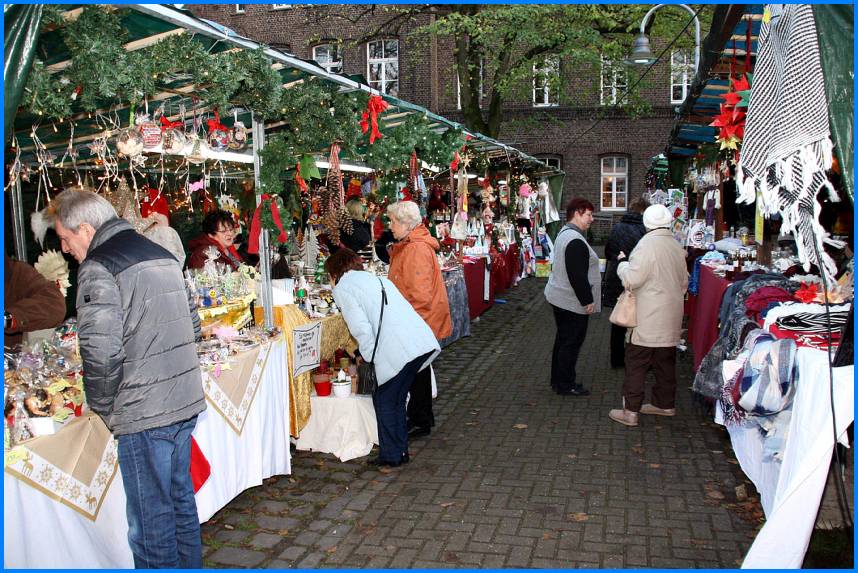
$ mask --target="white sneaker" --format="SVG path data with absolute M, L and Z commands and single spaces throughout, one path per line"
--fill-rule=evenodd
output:
M 640 412 L 641 414 L 652 415 L 666 416 L 671 417 L 676 415 L 676 411 L 675 408 L 665 409 L 660 408 L 648 403 L 646 403 L 641 406 Z
M 611 409 L 608 416 L 613 420 L 627 426 L 638 426 L 638 413 L 622 409 Z

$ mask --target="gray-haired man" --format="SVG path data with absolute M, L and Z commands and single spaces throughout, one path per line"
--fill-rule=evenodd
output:
M 101 416 L 119 441 L 119 463 L 126 494 L 130 544 L 136 568 L 201 568 L 200 532 L 192 482 L 189 473 L 191 436 L 198 414 L 206 408 L 195 344 L 199 331 L 199 318 L 187 292 L 179 264 L 169 252 L 133 230 L 129 223 L 119 217 L 106 199 L 90 191 L 66 190 L 52 202 L 52 217 L 64 251 L 79 261 L 77 296 L 78 334 L 88 405 Z

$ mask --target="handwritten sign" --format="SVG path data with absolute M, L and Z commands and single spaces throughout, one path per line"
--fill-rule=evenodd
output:
M 321 322 L 316 322 L 312 324 L 298 326 L 293 329 L 293 376 L 297 376 L 313 369 L 320 364 L 320 344 Z

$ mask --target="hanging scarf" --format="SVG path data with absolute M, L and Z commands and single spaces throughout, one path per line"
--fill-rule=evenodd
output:
M 736 176 L 740 203 L 754 203 L 759 190 L 762 212 L 766 215 L 780 213 L 783 217 L 782 233 L 795 232 L 798 255 L 806 270 L 814 263 L 833 280 L 837 266 L 823 250 L 823 239 L 828 235 L 818 221 L 821 208 L 815 198 L 819 191 L 826 188 L 832 201 L 840 201 L 824 172 L 832 166 L 832 143 L 830 136 L 827 103 L 816 28 L 811 4 L 768 4 L 759 36 L 759 51 L 746 124 L 745 137 Z M 821 260 L 816 259 L 815 247 L 819 252 Z

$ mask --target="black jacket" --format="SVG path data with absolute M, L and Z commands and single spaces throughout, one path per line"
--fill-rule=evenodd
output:
M 642 213 L 628 212 L 613 227 L 605 247 L 605 256 L 607 260 L 607 266 L 604 279 L 605 287 L 602 291 L 603 295 L 603 305 L 610 307 L 615 305 L 617 299 L 624 289 L 617 273 L 618 262 L 617 257 L 621 250 L 626 256 L 626 261 L 631 252 L 646 232 L 642 219 Z

